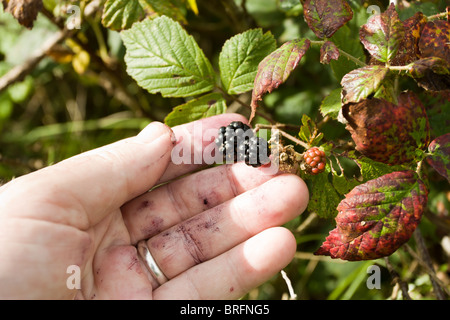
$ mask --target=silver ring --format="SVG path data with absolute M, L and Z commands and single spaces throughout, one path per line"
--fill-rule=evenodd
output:
M 137 249 L 139 253 L 139 254 L 143 260 L 148 270 L 158 283 L 160 285 L 161 285 L 169 280 L 168 279 L 161 270 L 152 256 L 147 246 L 146 241 L 147 240 L 143 240 L 137 243 Z

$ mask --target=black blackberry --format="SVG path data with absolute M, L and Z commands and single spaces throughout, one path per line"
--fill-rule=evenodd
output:
M 239 121 L 234 121 L 225 127 L 221 127 L 215 142 L 218 147 L 218 151 L 223 155 L 223 160 L 228 163 L 233 163 L 239 161 L 243 161 L 248 165 L 255 167 L 270 163 L 270 152 L 268 143 L 265 139 L 255 136 L 253 132 L 249 126 Z

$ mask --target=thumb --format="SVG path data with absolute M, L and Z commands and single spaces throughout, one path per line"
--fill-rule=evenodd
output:
M 51 202 L 65 208 L 81 210 L 87 214 L 88 223 L 92 225 L 96 223 L 113 210 L 117 209 L 129 200 L 149 190 L 157 182 L 168 166 L 171 153 L 175 140 L 172 130 L 167 126 L 159 122 L 152 122 L 137 136 L 119 141 L 109 145 L 78 155 L 36 172 L 12 181 L 18 188 L 11 188 L 20 191 L 17 196 L 19 197 L 27 192 L 30 201 L 40 201 L 51 198 Z M 71 224 L 83 223 L 69 217 Z M 85 223 L 77 227 L 87 227 Z M 8 184 L 4 191 L 8 193 Z M 8 200 L 12 200 L 11 193 Z M 44 217 L 51 220 L 53 217 Z M 15 201 L 22 202 L 19 198 Z M 45 216 L 45 210 L 41 213 Z

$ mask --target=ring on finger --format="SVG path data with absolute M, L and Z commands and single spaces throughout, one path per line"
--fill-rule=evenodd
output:
M 146 240 L 141 240 L 143 241 L 138 242 L 137 247 L 138 252 L 148 270 L 158 283 L 160 285 L 161 285 L 168 281 L 168 279 L 161 270 L 157 264 L 155 260 L 151 254 L 149 249 L 148 248 Z

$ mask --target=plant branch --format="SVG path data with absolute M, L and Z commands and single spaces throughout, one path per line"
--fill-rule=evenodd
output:
M 447 14 L 447 12 L 443 12 L 438 14 L 436 14 L 428 17 L 426 18 L 430 21 L 433 20 L 436 20 L 441 18 L 445 18 Z
M 64 29 L 55 34 L 51 37 L 35 52 L 23 63 L 14 67 L 10 70 L 3 76 L 0 79 L 0 93 L 4 90 L 9 86 L 15 83 L 23 80 L 40 62 L 52 48 L 67 37 L 74 33 L 72 30 Z
M 386 266 L 393 280 L 392 281 L 397 284 L 402 292 L 402 295 L 405 300 L 412 300 L 408 292 L 408 287 L 407 283 L 402 280 L 397 272 L 393 267 L 388 257 L 385 257 L 384 260 L 386 264 Z
M 288 287 L 289 295 L 290 296 L 289 300 L 296 300 L 297 296 L 295 293 L 294 288 L 293 290 L 292 284 L 285 271 L 283 270 L 281 270 L 281 274 L 286 283 L 287 287 Z
M 279 130 L 280 134 L 282 135 L 293 142 L 294 142 L 299 145 L 300 145 L 306 149 L 309 149 L 309 145 L 299 139 L 296 138 L 282 130 Z
M 419 255 L 421 259 L 426 266 L 428 272 L 430 276 L 430 280 L 437 298 L 440 300 L 446 300 L 445 295 L 441 288 L 446 288 L 442 283 L 437 277 L 434 270 L 431 260 L 422 235 L 419 229 L 417 228 L 414 233 L 414 237 L 419 251 Z
M 47 40 L 47 41 L 23 63 L 13 68 L 3 76 L 0 79 L 0 92 L 6 89 L 8 86 L 24 79 L 24 77 L 32 71 L 54 46 L 68 37 L 72 36 L 78 30 L 74 29 L 70 30 L 65 26 L 55 20 L 51 21 L 62 29 Z M 96 12 L 101 5 L 101 0 L 95 0 L 88 4 L 83 15 L 88 16 Z M 43 13 L 48 17 L 48 13 L 47 11 Z
M 404 245 L 404 246 L 406 250 L 426 271 L 430 277 L 430 282 L 432 278 L 433 289 L 435 285 L 439 286 L 439 290 L 438 292 L 442 294 L 443 297 L 442 291 L 440 289 L 440 288 L 444 288 L 443 289 L 448 296 L 450 296 L 450 292 L 442 281 L 437 277 L 433 268 L 429 266 L 427 262 L 426 262 L 407 244 Z M 445 296 L 444 299 L 445 301 Z
M 295 137 L 284 131 L 278 128 L 284 126 L 284 125 L 275 124 L 271 125 L 257 124 L 257 128 L 267 129 L 271 129 L 275 128 L 278 129 L 279 133 L 284 136 L 284 137 L 301 146 L 305 148 L 305 149 L 309 149 L 310 146 L 306 143 Z

